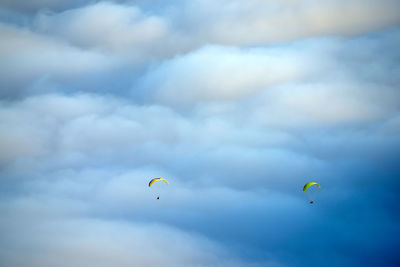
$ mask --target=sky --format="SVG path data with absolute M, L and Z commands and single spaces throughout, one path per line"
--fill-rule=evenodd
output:
M 0 266 L 16 267 L 159 266 L 171 267 L 212 266 L 226 267 L 339 266 L 400 266 L 400 261 L 400 38 L 400 2 L 396 0 L 274 0 L 139 0 L 123 1 L 47 0 L 0 0 Z M 302 193 L 303 184 L 312 181 L 318 182 L 322 189 L 310 192 L 315 202 L 311 206 L 309 193 Z M 157 184 L 149 189 L 148 183 L 154 176 L 169 179 L 170 185 Z

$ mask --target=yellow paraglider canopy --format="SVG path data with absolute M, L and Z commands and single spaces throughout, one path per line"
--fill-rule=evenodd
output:
M 161 180 L 166 182 L 168 185 L 169 183 L 166 179 L 162 178 L 156 178 L 152 179 L 149 183 L 149 187 L 151 187 L 153 183 L 158 182 L 156 181 L 161 181 Z

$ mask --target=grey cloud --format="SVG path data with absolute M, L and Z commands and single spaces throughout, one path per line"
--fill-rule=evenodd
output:
M 147 187 L 142 178 L 155 170 L 145 169 L 128 172 L 110 171 L 109 166 L 102 169 L 82 170 L 76 171 L 66 170 L 48 173 L 41 177 L 32 177 L 24 182 L 24 187 L 29 189 L 29 195 L 21 195 L 5 201 L 0 207 L 3 213 L 8 215 L 2 222 L 2 229 L 7 229 L 9 233 L 19 231 L 20 235 L 3 235 L 6 243 L 1 246 L 8 248 L 1 261 L 13 266 L 23 265 L 27 260 L 42 265 L 50 264 L 57 259 L 64 261 L 67 254 L 75 254 L 76 265 L 95 261 L 94 256 L 99 253 L 105 257 L 98 256 L 97 260 L 108 261 L 123 267 L 125 263 L 156 265 L 160 259 L 168 266 L 178 266 L 182 265 L 197 266 L 209 265 L 224 266 L 280 266 L 277 260 L 270 256 L 259 261 L 263 264 L 257 265 L 258 260 L 239 260 L 240 256 L 225 239 L 242 240 L 247 235 L 239 233 L 231 236 L 238 228 L 236 223 L 229 225 L 225 224 L 228 217 L 236 217 L 239 211 L 254 216 L 252 212 L 245 209 L 256 202 L 264 208 L 273 207 L 272 202 L 268 205 L 261 197 L 250 192 L 246 193 L 222 188 L 193 188 L 182 186 L 178 180 L 170 180 L 175 185 L 162 196 L 164 202 L 154 202 L 154 197 L 150 190 L 140 190 Z M 214 240 L 222 235 L 226 237 L 219 241 L 209 240 L 202 235 L 209 236 L 211 231 Z M 218 235 L 214 227 L 209 228 L 211 220 L 221 229 Z M 21 235 L 27 240 L 24 247 L 19 247 Z M 20 250 L 30 251 L 21 258 L 16 256 Z M 30 216 L 29 226 L 21 219 Z M 212 217 L 202 217 L 203 212 L 207 213 Z M 228 203 L 234 203 L 236 208 L 229 207 Z M 243 226 L 253 222 L 244 220 Z M 77 253 L 76 247 L 85 253 Z M 273 224 L 273 220 L 267 219 L 268 223 Z M 10 225 L 10 221 L 18 222 Z
M 323 3 L 316 1 L 299 2 L 295 1 L 282 1 L 271 3 L 255 0 L 257 1 L 197 1 L 193 3 L 194 9 L 210 17 L 213 21 L 209 25 L 209 38 L 221 44 L 261 44 L 298 39 L 306 37 L 324 35 L 350 35 L 363 33 L 392 25 L 396 25 L 399 21 L 398 11 L 400 7 L 398 2 L 390 0 L 383 3 L 379 1 L 327 1 Z
M 29 13 L 35 13 L 40 10 L 46 9 L 48 10 L 52 9 L 53 10 L 61 10 L 72 7 L 80 5 L 85 3 L 89 3 L 92 1 L 82 0 L 73 0 L 69 1 L 57 0 L 34 0 L 30 1 L 16 0 L 2 0 L 2 5 L 12 10 L 15 10 L 20 12 Z
M 6 254 L 4 249 L 0 261 L 7 266 L 23 266 L 27 265 L 34 266 L 85 266 L 89 265 L 104 266 L 130 266 L 134 265 L 139 266 L 241 266 L 246 264 L 235 259 L 234 255 L 228 253 L 217 244 L 200 236 L 162 225 L 152 224 L 137 224 L 118 222 L 107 222 L 90 219 L 64 219 L 60 219 L 52 221 L 33 220 L 28 228 L 23 228 L 19 225 L 7 224 L 8 230 L 18 234 L 5 237 L 9 243 L 2 248 L 8 248 Z M 20 238 L 26 240 L 24 248 L 18 247 Z M 25 254 L 22 258 L 20 249 L 25 249 Z
M 2 88 L 1 92 L 2 96 L 12 95 L 14 90 L 27 87 L 35 81 L 42 79 L 66 80 L 70 78 L 78 79 L 93 72 L 98 72 L 111 69 L 116 66 L 117 60 L 105 56 L 99 53 L 88 51 L 84 51 L 63 43 L 58 42 L 50 38 L 33 33 L 26 29 L 9 26 L 10 25 L 0 24 L 1 37 L 2 41 L 0 47 L 0 51 L 2 59 L 0 67 L 3 70 L 1 76 Z
M 130 6 L 118 5 L 106 2 L 103 2 L 91 5 L 77 9 L 69 10 L 59 14 L 42 14 L 35 20 L 35 25 L 38 31 L 67 40 L 77 46 L 85 48 L 92 48 L 104 50 L 113 53 L 121 54 L 126 58 L 131 58 L 136 61 L 142 61 L 157 56 L 157 54 L 164 54 L 168 46 L 167 42 L 170 35 L 176 35 L 169 28 L 168 22 L 162 17 L 154 15 L 148 15 L 144 13 L 138 8 L 134 6 Z
M 56 13 L 43 13 L 34 20 L 35 29 L 39 31 L 65 40 L 78 46 L 104 49 L 138 60 L 163 58 L 190 51 L 207 44 L 236 45 L 242 46 L 255 45 L 262 45 L 323 35 L 355 35 L 397 25 L 400 19 L 398 15 L 400 7 L 397 1 L 392 0 L 382 1 L 371 0 L 367 2 L 363 1 L 330 1 L 322 3 L 315 1 L 309 1 L 305 3 L 298 3 L 291 1 L 281 1 L 277 3 L 268 3 L 256 1 L 193 1 L 189 2 L 173 1 L 163 3 L 160 8 L 140 2 L 99 2 L 82 6 Z
M 133 105 L 122 100 L 92 95 L 76 95 L 70 96 L 50 95 L 26 98 L 25 102 L 10 104 L 0 112 L 3 118 L 10 118 L 16 128 L 28 125 L 34 129 L 45 129 L 48 134 L 57 133 L 55 140 L 44 135 L 50 153 L 42 155 L 10 155 L 14 162 L 3 173 L 3 188 L 14 188 L 14 194 L 3 197 L 2 213 L 8 215 L 9 220 L 19 222 L 16 226 L 5 219 L 3 229 L 25 229 L 23 233 L 29 242 L 22 248 L 19 236 L 6 236 L 8 252 L 1 258 L 9 265 L 18 266 L 30 261 L 42 266 L 75 253 L 76 265 L 97 261 L 93 257 L 99 253 L 107 256 L 97 258 L 123 267 L 127 261 L 153 265 L 160 259 L 171 266 L 204 264 L 250 266 L 254 263 L 265 266 L 321 264 L 325 259 L 301 260 L 312 256 L 306 248 L 323 242 L 320 254 L 335 258 L 337 263 L 354 265 L 354 257 L 345 254 L 340 247 L 344 244 L 359 246 L 369 251 L 374 249 L 376 230 L 369 234 L 367 240 L 359 239 L 369 229 L 375 229 L 372 222 L 357 232 L 359 226 L 352 217 L 342 219 L 351 211 L 367 219 L 381 209 L 383 214 L 391 214 L 390 208 L 384 206 L 382 202 L 391 200 L 378 198 L 370 192 L 388 192 L 388 197 L 396 192 L 396 183 L 392 184 L 390 174 L 380 173 L 380 184 L 376 184 L 376 176 L 379 172 L 379 162 L 368 162 L 369 154 L 351 155 L 360 143 L 361 148 L 375 145 L 374 152 L 381 148 L 384 156 L 389 154 L 383 148 L 386 131 L 369 132 L 376 140 L 368 138 L 355 144 L 351 141 L 363 136 L 352 136 L 338 127 L 335 132 L 305 135 L 306 140 L 315 147 L 303 147 L 301 140 L 290 135 L 276 144 L 270 139 L 266 147 L 252 144 L 252 134 L 247 138 L 238 126 L 220 134 L 215 129 L 221 110 L 215 108 L 200 112 L 191 118 L 172 111 L 165 107 Z M 313 209 L 304 205 L 305 200 L 300 188 L 306 177 L 317 177 L 324 187 L 318 199 L 318 205 Z M 171 187 L 162 196 L 162 202 L 156 202 L 152 191 L 148 190 L 146 181 L 155 174 L 171 179 Z M 135 248 L 139 251 L 155 242 L 162 248 L 168 248 L 170 259 L 163 252 L 139 255 L 127 253 L 126 247 Z M 135 226 L 139 222 L 146 224 L 156 223 L 180 229 L 177 234 L 172 234 L 162 226 L 150 229 Z M 385 233 L 393 230 L 396 218 L 383 218 L 376 222 L 387 226 Z M 35 215 L 44 229 L 31 224 L 27 227 L 24 219 Z M 339 160 L 319 155 L 319 151 L 336 152 L 342 153 Z M 208 250 L 215 241 L 222 250 L 227 249 L 231 254 L 220 254 L 219 250 Z M 197 116 L 207 116 L 209 125 L 192 121 Z M 382 245 L 392 247 L 395 241 L 380 238 Z M 350 237 L 340 234 L 341 228 L 356 232 Z M 211 238 L 211 243 L 198 241 L 197 234 Z M 229 141 L 230 132 L 242 137 L 241 144 L 234 138 Z M 369 212 L 361 212 L 365 207 L 362 199 L 368 199 Z M 343 207 L 348 201 L 353 202 L 355 197 L 361 197 L 349 208 Z M 189 250 L 183 258 L 179 252 L 182 246 Z M 181 239 L 181 232 L 198 233 Z M 145 126 L 140 130 L 126 126 L 139 124 Z M 20 129 L 28 138 L 33 130 Z M 27 164 L 23 157 L 34 158 L 33 164 Z M 76 242 L 83 255 L 70 246 Z M 231 128 L 232 120 L 219 119 Z M 356 188 L 364 188 L 357 196 L 352 196 Z M 26 251 L 23 258 L 16 258 L 19 251 Z M 152 237 L 151 231 L 158 233 L 161 239 Z M 393 158 L 400 151 L 393 147 Z M 319 238 L 313 238 L 315 231 L 321 233 Z M 211 125 L 213 131 L 203 135 Z M 345 139 L 334 139 L 340 133 Z M 142 145 L 150 140 L 153 146 Z M 333 227 L 328 221 L 338 222 Z M 359 164 L 352 162 L 357 156 Z M 389 183 L 392 189 L 384 189 Z M 278 146 L 272 150 L 268 145 Z M 368 170 L 373 172 L 366 178 Z M 177 241 L 170 245 L 170 239 Z
M 257 91 L 263 86 L 286 79 L 301 78 L 314 71 L 307 67 L 320 68 L 331 72 L 333 67 L 343 67 L 343 65 L 323 66 L 319 65 L 332 62 L 321 60 L 328 57 L 322 53 L 329 53 L 338 48 L 337 43 L 328 41 L 323 44 L 328 47 L 314 53 L 320 44 L 315 46 L 310 41 L 305 48 L 300 44 L 283 47 L 251 49 L 246 51 L 247 47 L 257 44 L 262 45 L 320 35 L 342 34 L 329 30 L 316 34 L 300 21 L 291 20 L 296 25 L 295 30 L 278 31 L 292 37 L 284 38 L 278 35 L 257 33 L 257 27 L 252 26 L 252 19 L 245 19 L 252 12 L 260 17 L 252 15 L 259 22 L 276 8 L 257 1 L 246 3 L 238 1 L 229 4 L 222 2 L 208 2 L 178 3 L 172 2 L 164 3 L 165 8 L 152 10 L 149 6 L 138 2 L 98 2 L 56 12 L 40 12 L 31 19 L 13 26 L 13 19 L 7 19 L 7 10 L 1 26 L 3 44 L 0 50 L 3 64 L 1 68 L 7 71 L 8 75 L 2 75 L 2 97 L 20 96 L 28 91 L 32 94 L 53 91 L 93 91 L 126 94 L 126 88 L 135 83 L 142 74 L 162 61 L 168 60 L 145 81 L 141 80 L 145 87 L 159 87 L 157 81 L 170 83 L 172 87 L 178 84 L 182 87 L 192 86 L 186 77 L 177 81 L 171 70 L 167 70 L 171 77 L 165 77 L 166 73 L 161 72 L 166 68 L 173 68 L 177 71 L 192 71 L 198 73 L 198 80 L 208 74 L 206 95 L 200 89 L 190 93 L 182 94 L 182 98 L 191 98 L 195 96 L 206 98 L 241 97 Z M 331 12 L 337 3 L 322 4 L 308 3 L 296 8 L 296 3 L 284 2 L 279 10 L 290 14 L 304 11 L 319 14 L 321 9 Z M 377 19 L 393 21 L 390 14 L 398 9 L 396 3 L 389 1 L 386 5 L 373 2 L 368 4 L 360 5 L 357 14 L 369 13 L 381 8 L 391 10 L 373 13 L 386 15 Z M 213 57 L 220 62 L 213 62 L 215 76 L 225 74 L 224 70 L 236 78 L 219 85 L 226 91 L 216 90 L 213 96 L 209 95 L 221 81 L 202 69 L 201 64 L 209 64 Z M 237 45 L 242 48 L 218 46 L 211 48 L 200 48 L 209 44 Z M 238 67 L 245 62 L 249 66 L 247 75 L 236 75 L 244 69 Z M 233 25 L 230 31 L 218 30 L 219 23 Z M 366 25 L 366 29 L 354 30 L 354 34 L 372 31 L 377 29 Z M 314 65 L 309 62 L 312 55 L 318 53 L 321 58 Z M 336 51 L 336 57 L 353 56 L 345 51 Z M 241 35 L 237 33 L 243 27 L 253 30 Z M 165 92 L 182 93 L 183 89 L 178 87 Z M 241 37 L 239 42 L 236 37 L 223 36 L 228 32 Z M 302 24 L 305 28 L 305 34 L 298 36 Z M 241 18 L 245 21 L 230 21 L 234 17 Z M 371 63 L 368 68 L 361 65 L 355 67 L 371 70 Z M 365 20 L 374 25 L 380 24 L 373 20 Z M 385 27 L 397 24 L 382 22 Z M 346 24 L 342 29 L 347 30 L 351 28 Z M 238 88 L 243 85 L 248 86 L 247 89 Z M 316 5 L 314 12 L 309 6 Z M 266 37 L 272 40 L 257 40 Z M 379 68 L 374 75 L 384 70 Z M 337 19 L 333 23 L 345 21 Z M 313 16 L 307 13 L 306 19 Z M 249 33 L 256 33 L 253 38 Z M 381 35 L 380 39 L 389 37 Z M 246 81 L 254 79 L 251 84 Z M 348 5 L 356 5 L 357 1 Z M 269 29 L 261 25 L 261 29 Z M 193 69 L 186 68 L 190 64 Z M 159 98 L 167 98 L 161 94 Z M 393 84 L 397 81 L 391 78 Z M 397 30 L 393 34 L 398 36 Z
M 79 95 L 71 97 L 50 95 L 30 98 L 21 103 L 3 108 L 0 113 L 3 123 L 3 137 L 4 145 L 9 148 L 1 153 L 3 163 L 18 161 L 22 158 L 30 158 L 39 162 L 48 157 L 41 165 L 55 168 L 80 167 L 82 163 L 97 166 L 104 164 L 111 164 L 124 168 L 128 166 L 136 167 L 156 164 L 171 171 L 181 177 L 190 175 L 192 179 L 227 185 L 235 187 L 252 188 L 258 185 L 247 182 L 249 176 L 265 185 L 271 177 L 278 176 L 283 179 L 276 181 L 280 191 L 291 182 L 291 177 L 308 175 L 312 172 L 322 174 L 331 160 L 339 159 L 346 160 L 356 156 L 362 160 L 372 161 L 390 152 L 396 154 L 396 144 L 399 140 L 393 134 L 390 126 L 377 124 L 372 131 L 371 126 L 377 122 L 378 118 L 363 118 L 358 129 L 351 126 L 346 126 L 347 120 L 337 126 L 314 122 L 310 129 L 306 129 L 307 121 L 303 121 L 299 129 L 270 124 L 265 126 L 252 116 L 248 121 L 236 120 L 237 111 L 228 113 L 204 115 L 201 110 L 189 117 L 173 111 L 169 108 L 155 105 L 149 106 L 137 106 L 116 98 L 112 99 L 93 95 Z M 371 148 L 375 153 L 370 156 L 364 152 Z M 217 177 L 223 177 L 220 182 L 212 181 Z M 227 171 L 226 165 L 237 166 Z M 285 111 L 289 108 L 284 105 L 281 109 Z M 275 182 L 269 182 L 269 186 L 274 186 Z M 258 105 L 252 109 L 260 110 Z M 268 176 L 260 175 L 269 172 Z M 286 170 L 282 171 L 284 165 Z
M 220 263 L 214 259 L 223 257 L 222 265 L 228 259 L 233 259 L 226 265 L 235 265 L 235 257 L 250 257 L 251 261 L 241 261 L 237 266 L 252 266 L 251 262 L 262 262 L 260 266 L 296 265 L 321 264 L 325 260 L 319 257 L 313 258 L 314 253 L 334 258 L 337 264 L 351 265 L 355 264 L 353 255 L 346 255 L 343 246 L 355 246 L 369 251 L 374 249 L 374 245 L 380 232 L 384 234 L 394 230 L 395 221 L 385 219 L 385 211 L 381 210 L 383 217 L 377 222 L 388 227 L 384 230 L 375 228 L 371 213 L 384 207 L 375 207 L 374 200 L 366 200 L 371 196 L 371 192 L 351 196 L 344 187 L 351 188 L 351 182 L 336 188 L 324 179 L 324 192 L 319 199 L 320 207 L 311 208 L 303 205 L 299 188 L 292 188 L 300 195 L 294 198 L 292 193 L 282 194 L 269 190 L 256 192 L 252 191 L 234 190 L 222 187 L 206 187 L 200 183 L 192 187 L 184 186 L 177 179 L 171 179 L 171 192 L 162 195 L 163 203 L 151 202 L 152 194 L 139 189 L 145 187 L 143 176 L 156 171 L 150 169 L 121 173 L 110 171 L 105 167 L 106 172 L 98 169 L 77 172 L 65 171 L 51 174 L 52 178 L 33 181 L 27 181 L 30 194 L 35 193 L 34 197 L 17 200 L 19 205 L 7 202 L 12 211 L 2 208 L 4 213 L 12 215 L 9 219 L 23 224 L 5 224 L 6 228 L 18 229 L 25 224 L 16 216 L 37 216 L 41 226 L 37 227 L 35 221 L 31 219 L 31 225 L 22 232 L 29 242 L 24 249 L 39 253 L 43 257 L 33 258 L 28 255 L 22 259 L 37 260 L 39 265 L 47 262 L 49 253 L 60 259 L 64 258 L 63 253 L 74 253 L 77 265 L 86 260 L 94 261 L 90 255 L 116 249 L 119 253 L 106 253 L 106 258 L 99 257 L 124 267 L 125 261 L 137 262 L 142 260 L 152 266 L 160 256 L 165 264 L 178 265 L 183 261 L 188 265 Z M 165 229 L 164 224 L 172 225 L 189 233 L 198 232 L 219 240 L 221 246 L 225 245 L 229 248 L 238 251 L 235 256 L 224 254 L 211 243 L 205 243 L 191 234 L 184 234 L 188 240 L 180 238 L 179 230 L 177 236 Z M 155 253 L 136 255 L 125 251 L 126 246 L 141 251 L 150 243 L 149 247 L 157 245 L 161 250 Z M 183 245 L 190 251 L 194 242 L 196 254 L 188 253 L 183 258 L 174 254 Z M 18 243 L 18 237 L 5 235 L 9 246 Z M 77 242 L 84 255 L 78 254 L 69 244 Z M 4 259 L 11 263 L 15 260 L 12 248 Z M 383 246 L 395 243 L 395 240 L 378 239 Z M 350 237 L 340 234 L 343 228 L 353 231 Z M 51 246 L 62 251 L 49 249 L 49 243 L 56 236 L 57 242 Z M 169 247 L 168 260 L 163 257 L 164 247 Z M 368 221 L 360 231 L 359 219 Z M 86 223 L 86 219 L 77 219 L 86 216 L 97 218 Z M 363 237 L 365 229 L 371 229 L 367 237 Z M 336 222 L 332 225 L 325 222 L 327 218 Z M 349 212 L 357 210 L 357 215 L 351 216 Z M 321 250 L 317 249 L 309 250 L 313 246 L 320 246 Z M 58 220 L 49 223 L 57 214 Z M 127 243 L 123 236 L 128 237 L 131 241 Z M 41 233 L 40 240 L 35 233 Z M 44 206 L 47 201 L 53 204 Z M 58 234 L 61 231 L 69 235 Z M 212 254 L 208 254 L 211 245 Z M 176 241 L 171 245 L 170 240 Z

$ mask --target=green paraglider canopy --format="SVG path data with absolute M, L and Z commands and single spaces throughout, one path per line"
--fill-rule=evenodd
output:
M 318 183 L 314 182 L 308 182 L 310 183 L 306 183 L 303 188 L 303 192 L 307 192 L 306 191 L 310 186 L 315 185 L 317 185 L 320 189 L 321 187 Z

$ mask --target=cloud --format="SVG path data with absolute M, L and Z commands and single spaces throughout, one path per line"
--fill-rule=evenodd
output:
M 94 72 L 99 72 L 111 69 L 115 66 L 116 61 L 96 52 L 84 51 L 44 36 L 38 35 L 26 29 L 0 24 L 1 39 L 0 54 L 3 59 L 0 64 L 0 68 L 8 72 L 2 71 L 0 78 L 3 85 L 1 92 L 3 96 L 13 95 L 13 90 L 26 87 L 36 80 L 45 79 L 66 80 L 70 78 L 79 78 Z
M 243 113 L 247 115 L 247 119 L 275 127 L 294 127 L 326 124 L 335 125 L 353 122 L 368 122 L 381 120 L 398 109 L 398 100 L 400 96 L 396 87 L 395 75 L 397 68 L 393 68 L 393 58 L 397 58 L 396 48 L 385 52 L 386 46 L 397 40 L 398 31 L 389 31 L 381 36 L 383 41 L 378 44 L 370 37 L 361 37 L 348 41 L 338 38 L 311 39 L 284 45 L 259 48 L 238 48 L 215 46 L 202 48 L 186 55 L 177 57 L 167 61 L 150 70 L 133 88 L 132 93 L 141 95 L 146 102 L 159 103 L 178 109 L 190 109 L 195 105 L 199 110 L 206 109 L 211 105 L 229 107 L 226 113 L 238 111 L 236 116 L 243 117 Z M 382 54 L 382 59 L 373 62 L 374 52 Z M 354 50 L 356 46 L 362 46 L 356 51 Z M 393 38 L 386 39 L 390 34 Z
M 235 1 L 116 1 L 101 2 L 61 1 L 3 2 L 0 14 L 1 98 L 0 105 L 0 213 L 0 265 L 12 266 L 97 265 L 129 266 L 311 266 L 397 265 L 398 227 L 399 163 L 399 54 L 398 3 L 394 1 L 330 1 L 322 3 L 315 1 L 282 1 L 281 2 Z M 314 205 L 309 205 L 307 195 L 301 191 L 302 185 L 311 180 L 318 181 L 322 187 L 316 194 Z M 146 186 L 151 177 L 166 177 L 171 182 L 165 189 Z
M 57 14 L 42 14 L 36 18 L 35 25 L 38 31 L 44 33 L 64 39 L 78 47 L 103 50 L 113 53 L 121 54 L 125 57 L 132 58 L 137 61 L 157 56 L 159 54 L 163 55 L 165 52 L 169 36 L 174 34 L 169 28 L 168 22 L 162 17 L 154 15 L 148 15 L 143 13 L 139 8 L 132 6 L 119 5 L 107 2 L 101 2 L 99 3 L 67 11 Z
M 47 21 L 63 21 L 64 25 L 60 27 L 61 32 L 66 31 L 71 39 L 80 42 L 84 41 L 79 33 L 96 34 L 92 41 L 100 40 L 102 44 L 110 45 L 110 41 L 98 36 L 98 30 L 90 31 L 92 24 L 97 25 L 94 29 L 98 29 L 98 23 L 94 24 L 102 14 L 107 13 L 108 20 L 102 21 L 102 34 L 105 29 L 113 36 L 113 45 L 122 45 L 130 40 L 145 42 L 149 37 L 154 36 L 162 37 L 161 41 L 170 45 L 168 49 L 173 49 L 172 44 L 181 45 L 183 41 L 193 47 L 210 43 L 225 45 L 257 45 L 300 39 L 308 37 L 326 35 L 356 35 L 396 25 L 400 21 L 399 12 L 400 7 L 397 1 L 391 0 L 379 1 L 375 0 L 361 1 L 327 1 L 323 3 L 316 1 L 298 2 L 285 0 L 272 3 L 257 0 L 247 1 L 236 0 L 232 1 L 193 1 L 189 2 L 175 1 L 167 1 L 159 8 L 155 8 L 161 4 L 151 5 L 138 1 L 136 6 L 131 6 L 137 2 L 119 3 L 105 2 L 80 8 L 61 15 L 47 17 Z M 156 29 L 164 29 L 164 24 L 172 27 L 165 36 L 157 34 L 164 32 Z M 82 29 L 75 27 L 76 23 L 85 25 Z M 141 14 L 147 14 L 141 20 Z
M 377 160 L 381 154 L 389 153 L 388 148 L 397 142 L 392 130 L 397 107 L 388 108 L 389 99 L 381 108 L 381 114 L 377 113 L 375 106 L 370 109 L 356 97 L 352 100 L 349 95 L 343 99 L 352 102 L 350 112 L 343 108 L 344 101 L 340 101 L 343 114 L 326 108 L 314 115 L 310 110 L 313 106 L 299 101 L 299 97 L 291 105 L 278 100 L 285 95 L 285 99 L 292 99 L 284 92 L 283 96 L 275 92 L 268 99 L 274 99 L 273 104 L 265 105 L 263 101 L 251 101 L 248 109 L 243 102 L 233 106 L 223 104 L 201 105 L 190 114 L 183 114 L 168 107 L 155 104 L 149 106 L 133 104 L 121 99 L 91 94 L 81 94 L 69 96 L 57 95 L 46 95 L 27 98 L 22 102 L 9 103 L 0 110 L 0 117 L 3 121 L 2 142 L 8 149 L 0 153 L 3 164 L 13 162 L 17 164 L 23 158 L 31 159 L 44 166 L 54 166 L 49 170 L 62 167 L 100 166 L 104 164 L 111 164 L 120 168 L 156 165 L 181 177 L 191 175 L 194 180 L 214 181 L 215 177 L 231 177 L 227 180 L 223 178 L 220 183 L 235 187 L 255 187 L 247 182 L 247 177 L 252 176 L 254 180 L 272 186 L 267 177 L 260 176 L 260 173 L 269 173 L 273 176 L 281 176 L 278 188 L 283 189 L 294 175 L 307 176 L 311 169 L 323 173 L 330 160 L 338 158 L 345 160 L 357 157 L 361 160 Z M 354 108 L 357 104 L 366 110 L 360 113 L 354 113 Z M 315 89 L 310 91 L 307 87 L 305 91 L 315 100 Z M 376 157 L 364 153 L 369 148 L 375 151 Z M 273 119 L 275 117 L 286 119 L 281 122 Z M 338 93 L 335 86 L 329 93 Z M 227 170 L 228 165 L 237 166 L 236 168 Z M 293 166 L 283 171 L 282 166 Z M 239 114 L 243 110 L 247 110 L 245 114 Z M 267 113 L 274 116 L 261 116 Z M 297 174 L 290 171 L 297 169 Z M 380 124 L 386 119 L 388 123 Z M 336 115 L 331 119 L 330 114 Z M 288 119 L 299 119 L 294 121 Z
M 308 65 L 314 51 L 297 44 L 280 47 L 283 41 L 330 35 L 356 35 L 396 25 L 398 5 L 394 0 L 384 4 L 373 1 L 360 5 L 356 1 L 340 5 L 336 2 L 320 3 L 309 2 L 305 4 L 284 1 L 278 4 L 264 3 L 257 1 L 244 2 L 236 1 L 230 3 L 209 1 L 185 3 L 172 1 L 163 3 L 162 8 L 148 3 L 116 1 L 118 2 L 77 3 L 60 10 L 35 12 L 31 17 L 3 9 L 0 29 L 3 41 L 0 50 L 3 59 L 0 67 L 8 71 L 8 75 L 0 76 L 4 85 L 1 96 L 14 98 L 28 92 L 41 93 L 55 91 L 112 91 L 119 94 L 127 92 L 125 88 L 135 83 L 143 73 L 154 67 L 159 70 L 150 75 L 144 86 L 159 86 L 152 79 L 152 74 L 158 80 L 176 85 L 174 74 L 169 70 L 163 72 L 163 68 L 174 68 L 178 71 L 193 71 L 186 75 L 192 78 L 194 72 L 198 80 L 207 75 L 207 95 L 197 89 L 181 97 L 191 98 L 195 96 L 207 98 L 242 97 L 257 91 L 262 87 L 287 79 L 301 78 L 310 73 Z M 314 17 L 335 18 L 347 9 L 354 21 L 331 19 L 325 24 L 313 23 Z M 327 40 L 328 51 L 319 50 L 321 59 L 312 68 L 325 68 L 322 59 L 327 57 L 321 52 L 331 52 Z M 217 75 L 234 75 L 235 79 L 221 83 Z M 203 69 L 205 64 L 213 64 L 213 75 Z M 183 77 L 180 87 L 191 86 Z M 245 64 L 247 75 L 242 75 L 241 64 Z M 170 90 L 173 94 L 184 91 L 178 88 Z M 265 47 L 275 43 L 275 49 Z M 34 2 L 39 6 L 47 3 Z M 316 24 L 323 29 L 315 30 Z M 169 73 L 172 77 L 161 77 Z M 228 32 L 225 25 L 231 25 Z M 246 85 L 247 89 L 237 88 Z M 278 21 L 271 24 L 270 19 Z M 221 89 L 213 90 L 217 85 Z M 386 9 L 379 12 L 371 11 Z
M 356 35 L 392 25 L 396 25 L 399 21 L 398 11 L 400 7 L 397 1 L 367 1 L 326 1 L 322 3 L 318 1 L 308 1 L 304 2 L 292 1 L 265 2 L 257 0 L 251 1 L 195 1 L 190 3 L 191 9 L 197 13 L 196 19 L 201 14 L 210 18 L 203 29 L 205 35 L 216 43 L 241 45 L 250 44 L 266 44 L 281 41 L 288 41 L 312 36 L 331 35 Z
M 21 0 L 3 0 L 2 5 L 7 8 L 13 10 L 26 13 L 32 13 L 34 14 L 40 10 L 45 9 L 50 10 L 48 9 L 60 10 L 83 4 L 86 0 L 74 0 L 70 1 L 56 0 L 33 0 L 28 2 Z
M 255 126 L 235 126 L 232 113 L 226 118 L 230 106 L 220 109 L 213 108 L 190 115 L 172 111 L 169 107 L 136 105 L 121 99 L 84 94 L 66 96 L 53 94 L 31 97 L 2 106 L 1 117 L 7 128 L 21 135 L 10 134 L 7 140 L 9 152 L 18 149 L 20 135 L 39 148 L 36 153 L 3 153 L 3 188 L 5 192 L 0 210 L 8 217 L 1 222 L 7 233 L 21 232 L 23 236 L 5 235 L 3 263 L 16 267 L 30 261 L 41 267 L 74 256 L 76 266 L 99 261 L 122 266 L 128 263 L 155 265 L 161 261 L 167 265 L 275 266 L 319 264 L 326 259 L 301 260 L 311 256 L 308 247 L 321 246 L 319 254 L 335 258 L 337 263 L 354 264 L 354 256 L 344 254 L 342 247 L 355 246 L 370 251 L 375 249 L 377 231 L 371 215 L 379 213 L 383 216 L 375 223 L 386 226 L 385 234 L 394 230 L 397 218 L 391 218 L 391 208 L 382 204 L 396 195 L 396 186 L 389 173 L 397 168 L 388 161 L 369 160 L 372 155 L 396 158 L 398 139 L 387 139 L 394 133 L 383 130 L 392 127 L 391 120 L 374 131 L 362 129 L 356 134 L 353 130 L 336 128 L 326 134 L 324 126 L 314 133 L 310 131 L 300 139 L 301 132 L 277 130 L 257 133 Z M 318 206 L 312 209 L 304 205 L 305 200 L 300 188 L 306 177 L 316 177 L 323 185 L 324 193 L 318 195 Z M 147 178 L 155 175 L 170 178 L 171 187 L 162 194 L 162 202 L 156 202 L 154 195 L 146 186 Z M 360 231 L 357 217 L 349 216 L 353 211 L 369 222 Z M 378 239 L 381 244 L 390 248 L 396 244 L 396 240 Z M 387 250 L 381 253 L 388 263 L 395 260 Z M 341 233 L 342 226 L 356 232 L 349 237 Z M 271 134 L 277 138 L 262 142 L 262 134 Z M 370 231 L 367 240 L 361 241 L 366 231 Z M 380 172 L 383 161 L 387 172 Z M 367 147 L 375 153 L 363 153 Z M 155 245 L 161 250 L 155 252 L 151 250 Z M 386 148 L 392 146 L 392 156 Z M 362 191 L 353 195 L 358 187 Z M 26 226 L 26 216 L 31 218 Z M 379 173 L 380 183 L 375 182 Z M 378 197 L 370 192 L 379 192 Z M 257 143 L 253 140 L 259 134 Z M 24 257 L 17 257 L 23 251 Z
M 178 57 L 164 63 L 154 70 L 150 71 L 139 86 L 145 91 L 155 92 L 152 96 L 158 102 L 174 105 L 190 105 L 195 101 L 231 100 L 240 99 L 254 94 L 272 85 L 292 79 L 300 79 L 307 75 L 308 70 L 301 63 L 305 56 L 273 48 L 268 50 L 258 49 L 239 49 L 227 47 L 206 47 L 184 56 Z
M 357 35 L 397 25 L 400 20 L 399 14 L 400 6 L 396 0 L 379 1 L 375 0 L 361 1 L 329 1 L 322 3 L 315 1 L 300 2 L 283 0 L 272 4 L 257 0 L 249 1 L 222 1 L 167 1 L 157 5 L 140 1 L 110 1 L 85 4 L 78 1 L 65 6 L 65 2 L 60 2 L 60 7 L 64 5 L 64 9 L 53 12 L 42 12 L 33 19 L 33 28 L 38 32 L 56 37 L 74 45 L 84 48 L 94 48 L 118 54 L 135 61 L 154 60 L 188 52 L 208 44 L 248 46 L 255 45 L 262 45 L 326 35 Z M 35 2 L 36 7 L 50 8 L 56 7 L 57 3 Z M 33 8 L 28 6 L 24 6 L 16 8 Z
M 134 265 L 141 266 L 242 266 L 247 264 L 236 259 L 234 255 L 230 254 L 217 244 L 198 235 L 185 232 L 165 225 L 116 222 L 108 222 L 90 219 L 65 219 L 50 221 L 33 220 L 28 228 L 22 229 L 20 225 L 3 225 L 18 235 L 7 235 L 8 244 L 3 244 L 3 248 L 8 248 L 8 253 L 2 253 L 1 263 L 10 266 L 22 266 L 28 264 L 32 266 L 52 266 L 56 264 L 60 266 L 85 266 L 89 263 L 98 266 L 130 266 Z M 19 241 L 22 237 L 26 241 L 23 249 L 19 246 Z M 21 248 L 25 251 L 21 258 Z

